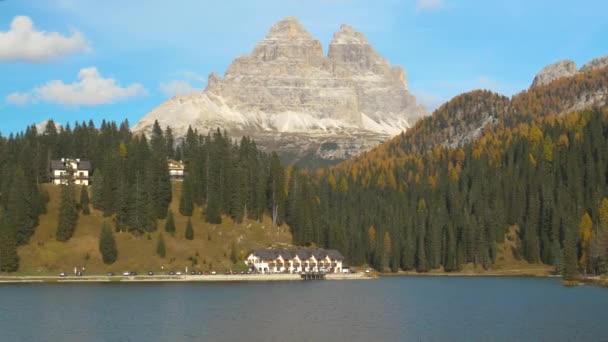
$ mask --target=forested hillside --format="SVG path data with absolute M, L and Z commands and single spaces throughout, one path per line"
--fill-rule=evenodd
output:
M 522 244 L 516 252 L 528 262 L 552 264 L 573 274 L 580 270 L 588 272 L 605 272 L 608 224 L 608 192 L 606 186 L 608 174 L 608 112 L 596 110 L 557 117 L 553 116 L 539 117 L 534 122 L 522 123 L 513 128 L 487 132 L 480 140 L 461 149 L 436 148 L 422 155 L 413 154 L 368 163 L 353 163 L 321 172 L 309 183 L 291 184 L 290 193 L 309 187 L 315 188 L 313 200 L 293 206 L 296 213 L 287 217 L 297 243 L 315 242 L 344 250 L 350 259 L 360 262 L 369 262 L 379 269 L 386 268 L 425 271 L 442 267 L 447 271 L 457 271 L 466 263 L 476 263 L 490 268 L 496 259 L 496 243 L 503 240 L 505 231 L 511 224 L 520 226 Z
M 412 153 L 423 153 L 432 149 L 436 146 L 453 147 L 460 147 L 481 137 L 486 129 L 515 127 L 520 121 L 532 120 L 536 116 L 559 115 L 606 105 L 608 104 L 608 68 L 600 68 L 579 73 L 571 77 L 560 78 L 546 85 L 533 87 L 509 98 L 489 91 L 477 90 L 459 95 L 442 105 L 430 116 L 418 121 L 412 128 L 382 145 L 345 162 L 346 164 L 364 159 L 380 159 Z
M 457 271 L 470 262 L 490 269 L 496 262 L 497 243 L 504 241 L 507 228 L 517 225 L 521 244 L 514 248 L 515 255 L 528 262 L 554 265 L 557 272 L 564 272 L 571 278 L 580 273 L 606 273 L 608 257 L 608 187 L 608 119 L 606 110 L 596 107 L 607 103 L 608 69 L 604 68 L 557 80 L 550 84 L 530 89 L 510 99 L 487 91 L 476 91 L 458 96 L 438 109 L 431 117 L 421 120 L 414 128 L 371 151 L 330 169 L 307 172 L 309 179 L 295 177 L 289 186 L 288 220 L 296 243 L 316 243 L 340 249 L 355 263 L 369 262 L 379 269 L 428 271 L 434 269 Z M 592 107 L 597 108 L 568 114 L 564 111 Z
M 99 129 L 91 123 L 76 123 L 73 129 L 69 126 L 57 130 L 53 122 L 49 121 L 43 132 L 38 132 L 35 126 L 28 127 L 25 132 L 0 139 L 0 265 L 1 271 L 16 271 L 19 267 L 18 246 L 25 245 L 37 228 L 40 215 L 46 212 L 48 195 L 40 185 L 49 181 L 49 163 L 52 158 L 78 158 L 90 160 L 94 169 L 90 191 L 79 190 L 72 184 L 62 187 L 54 236 L 57 241 L 66 242 L 73 238 L 80 216 L 90 215 L 90 207 L 101 211 L 114 232 L 128 232 L 137 236 L 158 230 L 159 220 L 170 220 L 167 216 L 172 194 L 167 162 L 167 158 L 186 159 L 186 174 L 179 200 L 179 215 L 192 216 L 198 206 L 205 208 L 196 219 L 219 225 L 225 216 L 237 224 L 248 218 L 262 222 L 265 215 L 271 217 L 274 225 L 281 225 L 284 219 L 285 172 L 275 154 L 270 156 L 258 151 L 254 143 L 245 137 L 238 143 L 231 141 L 220 130 L 206 135 L 190 130 L 185 140 L 179 144 L 175 143 L 170 128 L 162 129 L 156 124 L 149 140 L 144 135 L 136 136 L 130 132 L 128 123 L 124 122 L 119 126 L 111 122 L 103 122 Z
M 173 213 L 168 212 L 169 203 L 179 201 L 179 215 L 187 217 L 194 215 L 212 225 L 228 220 L 237 224 L 247 220 L 263 221 L 266 215 L 275 227 L 288 223 L 294 243 L 339 249 L 353 265 L 369 263 L 379 270 L 458 271 L 471 264 L 488 269 L 496 265 L 498 245 L 509 235 L 513 255 L 526 262 L 553 265 L 556 271 L 574 279 L 579 273 L 604 274 L 608 268 L 608 112 L 605 106 L 608 72 L 606 68 L 583 73 L 530 89 L 510 99 L 487 91 L 476 91 L 458 96 L 410 130 L 375 149 L 333 168 L 301 171 L 292 165 L 284 169 L 276 155 L 261 154 L 252 140 L 231 141 L 220 129 L 204 134 L 190 129 L 184 139 L 176 144 L 170 129 L 155 124 L 149 139 L 131 134 L 126 121 L 120 125 L 104 122 L 99 128 L 83 123 L 57 130 L 51 121 L 42 133 L 32 126 L 23 133 L 0 139 L 0 266 L 3 271 L 16 271 L 20 265 L 16 246 L 27 244 L 46 208 L 47 195 L 39 185 L 48 180 L 49 159 L 64 157 L 90 159 L 94 167 L 93 182 L 89 192 L 76 194 L 74 186 L 63 186 L 55 237 L 59 241 L 71 241 L 80 215 L 87 215 L 88 201 L 112 223 L 103 237 L 111 260 L 111 230 L 139 236 L 157 231 L 160 221 L 170 233 Z M 179 197 L 173 200 L 167 167 L 167 158 L 185 160 L 186 174 Z

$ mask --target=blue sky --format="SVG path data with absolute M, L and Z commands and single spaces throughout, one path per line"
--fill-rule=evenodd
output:
M 430 110 L 459 93 L 481 88 L 511 95 L 528 87 L 535 73 L 545 65 L 563 59 L 572 59 L 580 66 L 593 58 L 608 54 L 608 2 L 600 0 L 563 1 L 527 0 L 494 1 L 460 0 L 359 1 L 355 0 L 283 0 L 253 1 L 141 0 L 5 0 L 0 2 L 0 130 L 4 135 L 21 130 L 27 125 L 40 122 L 50 117 L 61 123 L 93 119 L 96 123 L 104 119 L 120 121 L 126 118 L 133 124 L 150 110 L 175 93 L 204 88 L 208 74 L 213 71 L 223 75 L 229 63 L 238 55 L 248 54 L 275 21 L 287 16 L 297 16 L 309 32 L 322 42 L 325 52 L 332 35 L 342 23 L 349 24 L 365 34 L 372 45 L 389 61 L 406 69 L 410 89 Z

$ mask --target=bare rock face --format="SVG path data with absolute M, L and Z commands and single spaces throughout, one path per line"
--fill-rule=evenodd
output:
M 408 91 L 405 72 L 401 67 L 393 66 L 380 56 L 361 33 L 346 25 L 342 25 L 331 41 L 328 56 L 324 55 L 320 42 L 307 32 L 296 19 L 289 17 L 274 24 L 265 38 L 257 44 L 250 55 L 238 57 L 231 63 L 223 77 L 211 73 L 205 92 L 172 98 L 151 111 L 134 126 L 134 132 L 149 133 L 155 120 L 164 126 L 169 125 L 178 136 L 185 134 L 189 126 L 204 131 L 220 127 L 236 138 L 245 135 L 253 137 L 262 149 L 277 151 L 294 159 L 317 157 L 323 162 L 334 163 L 371 148 L 377 144 L 407 129 L 416 121 L 427 114 Z
M 584 65 L 583 66 L 580 71 L 583 72 L 602 68 L 608 66 L 608 55 L 606 56 L 600 57 L 593 60 L 589 62 Z
M 565 60 L 547 66 L 542 69 L 536 76 L 533 81 L 532 86 L 533 87 L 545 85 L 559 78 L 572 76 L 578 73 L 578 70 L 575 62 L 571 60 Z

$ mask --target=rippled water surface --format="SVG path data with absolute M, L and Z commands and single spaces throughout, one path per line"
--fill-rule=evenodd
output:
M 608 341 L 608 289 L 586 286 L 571 288 L 561 287 L 557 279 L 514 278 L 427 277 L 390 277 L 377 280 L 357 281 L 309 281 L 250 283 L 56 284 L 0 285 L 0 341 L 293 341 Z

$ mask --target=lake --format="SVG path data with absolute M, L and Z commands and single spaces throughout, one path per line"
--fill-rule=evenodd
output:
M 568 288 L 560 286 L 558 279 L 540 278 L 455 277 L 387 277 L 376 280 L 342 281 L 310 281 L 238 283 L 181 283 L 21 284 L 0 286 L 0 341 L 257 341 L 539 341 L 608 341 L 608 289 L 589 286 Z

